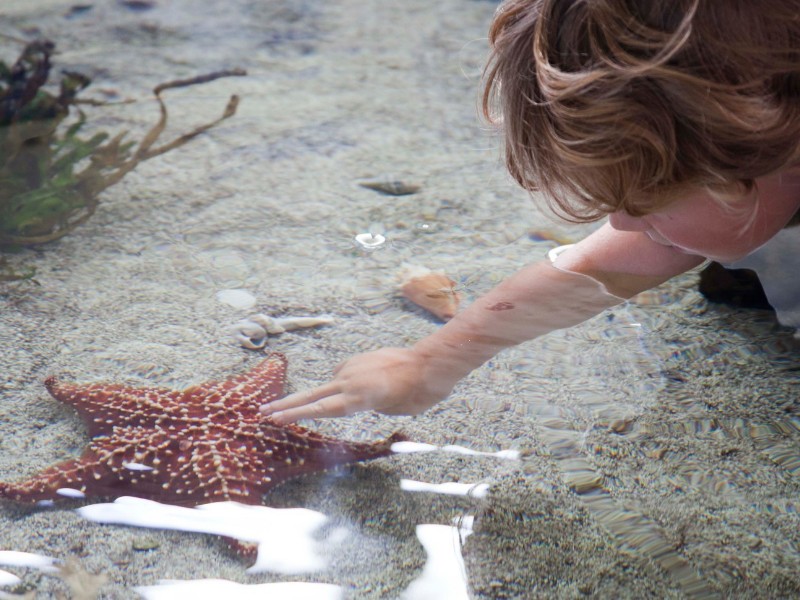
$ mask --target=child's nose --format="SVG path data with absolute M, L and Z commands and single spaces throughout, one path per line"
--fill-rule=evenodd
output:
M 623 211 L 619 211 L 608 214 L 609 223 L 613 229 L 624 231 L 645 231 L 650 229 L 649 225 L 640 217 L 633 216 Z

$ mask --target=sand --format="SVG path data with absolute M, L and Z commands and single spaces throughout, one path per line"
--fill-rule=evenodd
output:
M 166 92 L 172 135 L 217 117 L 233 92 L 242 98 L 239 114 L 186 146 L 146 163 L 104 194 L 100 208 L 88 222 L 63 240 L 6 257 L 13 267 L 36 267 L 35 281 L 0 286 L 0 480 L 19 478 L 82 451 L 87 433 L 73 412 L 50 398 L 41 382 L 52 373 L 80 382 L 109 381 L 179 388 L 242 371 L 262 356 L 233 342 L 230 326 L 255 311 L 275 315 L 330 314 L 335 325 L 274 336 L 269 347 L 287 354 L 292 391 L 325 382 L 338 363 L 357 351 L 409 344 L 440 325 L 394 295 L 395 275 L 405 261 L 445 270 L 459 284 L 467 303 L 524 264 L 539 259 L 560 240 L 578 239 L 588 230 L 554 221 L 504 174 L 498 140 L 478 117 L 477 96 L 493 2 L 462 0 L 384 2 L 272 0 L 266 1 L 156 0 L 152 9 L 134 10 L 120 2 L 99 2 L 81 13 L 56 0 L 5 0 L 0 11 L 0 32 L 26 38 L 38 33 L 57 42 L 56 67 L 86 72 L 99 96 L 139 99 L 135 104 L 89 110 L 91 126 L 141 137 L 158 114 L 148 90 L 160 82 L 240 66 L 249 76 Z M 350 531 L 326 571 L 299 578 L 344 586 L 349 598 L 397 598 L 421 572 L 426 557 L 414 531 L 418 523 L 450 524 L 453 518 L 475 514 L 475 530 L 462 547 L 473 598 L 679 597 L 788 597 L 800 595 L 800 393 L 796 344 L 767 314 L 709 306 L 697 292 L 691 274 L 568 332 L 559 332 L 502 354 L 460 383 L 450 398 L 415 419 L 364 414 L 308 424 L 341 437 L 370 440 L 399 429 L 418 442 L 463 445 L 480 451 L 521 450 L 521 461 L 438 453 L 402 455 L 286 484 L 267 495 L 266 505 L 313 507 Z M 133 588 L 166 579 L 222 578 L 251 584 L 288 580 L 280 575 L 250 575 L 214 536 L 90 524 L 75 513 L 77 501 L 44 510 L 4 504 L 0 507 L 0 548 L 74 559 L 85 571 L 109 575 L 100 598 L 136 598 Z M 400 491 L 399 479 L 490 483 L 485 499 Z M 26 589 L 45 599 L 68 590 L 59 578 L 17 569 Z M 361 179 L 384 176 L 421 186 L 417 194 L 393 197 L 357 185 Z M 246 289 L 258 299 L 254 310 L 234 309 L 214 297 L 222 289 Z M 387 242 L 371 252 L 353 243 L 357 233 L 381 233 Z

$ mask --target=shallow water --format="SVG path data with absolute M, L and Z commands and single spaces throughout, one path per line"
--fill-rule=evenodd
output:
M 35 282 L 0 283 L 0 365 L 4 374 L 0 410 L 0 482 L 21 478 L 83 451 L 88 435 L 77 416 L 48 395 L 42 383 L 50 375 L 85 383 L 103 381 L 178 389 L 245 371 L 264 355 L 234 342 L 232 325 L 256 311 L 276 316 L 331 315 L 335 324 L 271 336 L 268 347 L 288 356 L 290 391 L 325 382 L 339 362 L 357 351 L 411 343 L 440 325 L 396 296 L 396 274 L 407 261 L 448 272 L 469 302 L 512 272 L 587 231 L 551 220 L 504 175 L 497 141 L 477 118 L 477 93 L 492 2 L 465 0 L 387 2 L 252 2 L 173 1 L 96 3 L 82 11 L 56 0 L 6 0 L 0 10 L 0 33 L 28 39 L 40 34 L 57 42 L 56 68 L 83 71 L 94 79 L 86 96 L 137 99 L 133 104 L 86 109 L 91 126 L 141 136 L 159 115 L 149 91 L 160 82 L 235 67 L 247 68 L 248 76 L 164 92 L 170 115 L 168 137 L 218 117 L 230 93 L 242 97 L 238 114 L 183 147 L 147 162 L 105 193 L 96 215 L 64 240 L 4 257 L 16 269 L 36 267 Z M 404 454 L 283 484 L 264 497 L 267 507 L 314 509 L 329 519 L 316 535 L 327 565 L 303 574 L 253 573 L 214 535 L 92 523 L 75 511 L 93 500 L 65 500 L 52 508 L 0 505 L 0 548 L 74 560 L 74 571 L 108 575 L 99 598 L 134 598 L 162 580 L 222 579 L 250 586 L 297 580 L 332 585 L 346 598 L 424 598 L 425 565 L 432 543 L 419 536 L 418 524 L 450 526 L 474 515 L 473 531 L 459 542 L 467 578 L 461 583 L 441 577 L 434 597 L 514 598 L 638 597 L 791 597 L 800 594 L 800 387 L 796 343 L 768 314 L 709 305 L 696 291 L 696 275 L 689 274 L 574 329 L 506 351 L 462 382 L 450 398 L 418 418 L 391 418 L 369 414 L 308 425 L 344 439 L 378 439 L 400 428 L 413 441 L 482 451 L 518 450 L 519 460 L 443 451 Z M 35 568 L 6 567 L 23 581 L 1 589 L 46 598 L 69 592 L 68 581 Z M 489 484 L 486 496 L 411 491 L 400 482 Z M 388 197 L 358 182 L 380 176 L 421 187 L 415 194 Z M 217 300 L 225 289 L 245 289 L 257 299 L 254 308 L 236 308 Z M 12 59 L 20 47 L 3 40 L 3 59 Z M 246 598 L 241 586 L 228 594 Z

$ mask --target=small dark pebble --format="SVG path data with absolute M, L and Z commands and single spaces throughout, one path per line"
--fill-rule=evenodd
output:
M 142 11 L 151 9 L 155 7 L 156 3 L 154 0 L 120 0 L 120 4 L 125 7 L 132 10 L 138 11 Z
M 132 543 L 132 547 L 135 551 L 144 552 L 154 550 L 160 547 L 160 543 L 152 536 L 137 536 Z
M 377 179 L 373 180 L 368 180 L 360 181 L 359 185 L 363 187 L 389 195 L 398 196 L 413 194 L 420 190 L 420 186 L 415 184 L 411 184 L 398 180 L 392 180 Z
M 93 4 L 76 4 L 72 5 L 66 14 L 66 18 L 71 18 L 85 14 L 93 8 Z

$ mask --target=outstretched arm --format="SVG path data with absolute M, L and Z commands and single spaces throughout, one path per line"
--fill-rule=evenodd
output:
M 344 416 L 364 410 L 375 410 L 388 414 L 418 414 L 448 395 L 459 380 L 503 349 L 553 331 L 578 324 L 633 295 L 650 288 L 701 263 L 702 258 L 681 253 L 672 248 L 657 244 L 641 232 L 622 232 L 605 225 L 559 256 L 554 265 L 544 260 L 524 268 L 484 295 L 438 330 L 409 348 L 386 348 L 352 357 L 337 368 L 332 381 L 316 388 L 292 394 L 262 407 L 262 412 L 281 425 L 305 418 Z

